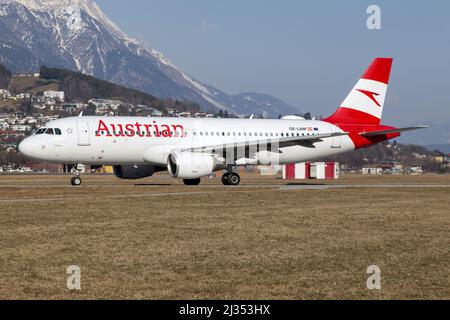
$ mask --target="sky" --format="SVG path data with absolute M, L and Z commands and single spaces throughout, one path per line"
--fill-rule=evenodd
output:
M 331 114 L 341 103 L 373 58 L 380 56 L 389 56 L 395 58 L 383 116 L 384 123 L 396 125 L 425 124 L 450 124 L 450 1 L 379 1 L 349 0 L 345 1 L 249 0 L 96 0 L 103 11 L 128 35 L 145 40 L 153 47 L 160 51 L 182 70 L 201 81 L 212 85 L 223 91 L 232 94 L 248 91 L 271 94 L 298 108 L 302 111 L 325 116 Z M 366 22 L 369 16 L 365 10 L 374 3 L 381 8 L 381 30 L 368 30 Z

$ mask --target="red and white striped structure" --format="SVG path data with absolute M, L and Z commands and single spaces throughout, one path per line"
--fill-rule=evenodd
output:
M 301 162 L 303 163 L 289 164 L 283 166 L 283 179 L 288 180 L 306 180 L 310 179 L 327 180 L 331 180 L 338 179 L 339 175 L 339 163 L 335 162 Z

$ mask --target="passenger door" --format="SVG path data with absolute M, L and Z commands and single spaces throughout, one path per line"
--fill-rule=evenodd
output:
M 78 121 L 77 121 L 78 141 L 78 145 L 81 146 L 90 146 L 90 138 L 89 125 L 87 121 L 80 120 Z

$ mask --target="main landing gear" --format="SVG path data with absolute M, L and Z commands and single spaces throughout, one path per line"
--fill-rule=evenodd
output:
M 230 171 L 230 172 L 225 173 L 222 177 L 222 183 L 227 186 L 236 186 L 240 184 L 241 179 L 239 175 L 239 174 Z M 196 186 L 200 184 L 201 180 L 200 178 L 198 179 L 184 179 L 183 182 L 186 186 Z
M 71 185 L 74 186 L 81 186 L 82 182 L 81 177 L 80 179 L 81 170 L 79 170 L 78 165 L 74 165 L 72 169 L 72 171 L 74 175 L 75 176 L 71 178 Z
M 241 178 L 240 178 L 239 174 L 231 172 L 226 172 L 222 177 L 222 182 L 224 185 L 235 186 L 239 185 L 240 183 Z

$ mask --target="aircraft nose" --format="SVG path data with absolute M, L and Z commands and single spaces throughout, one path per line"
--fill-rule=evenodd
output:
M 34 144 L 27 138 L 26 138 L 19 144 L 18 148 L 19 152 L 28 157 L 32 157 L 34 152 L 33 150 L 34 148 Z

